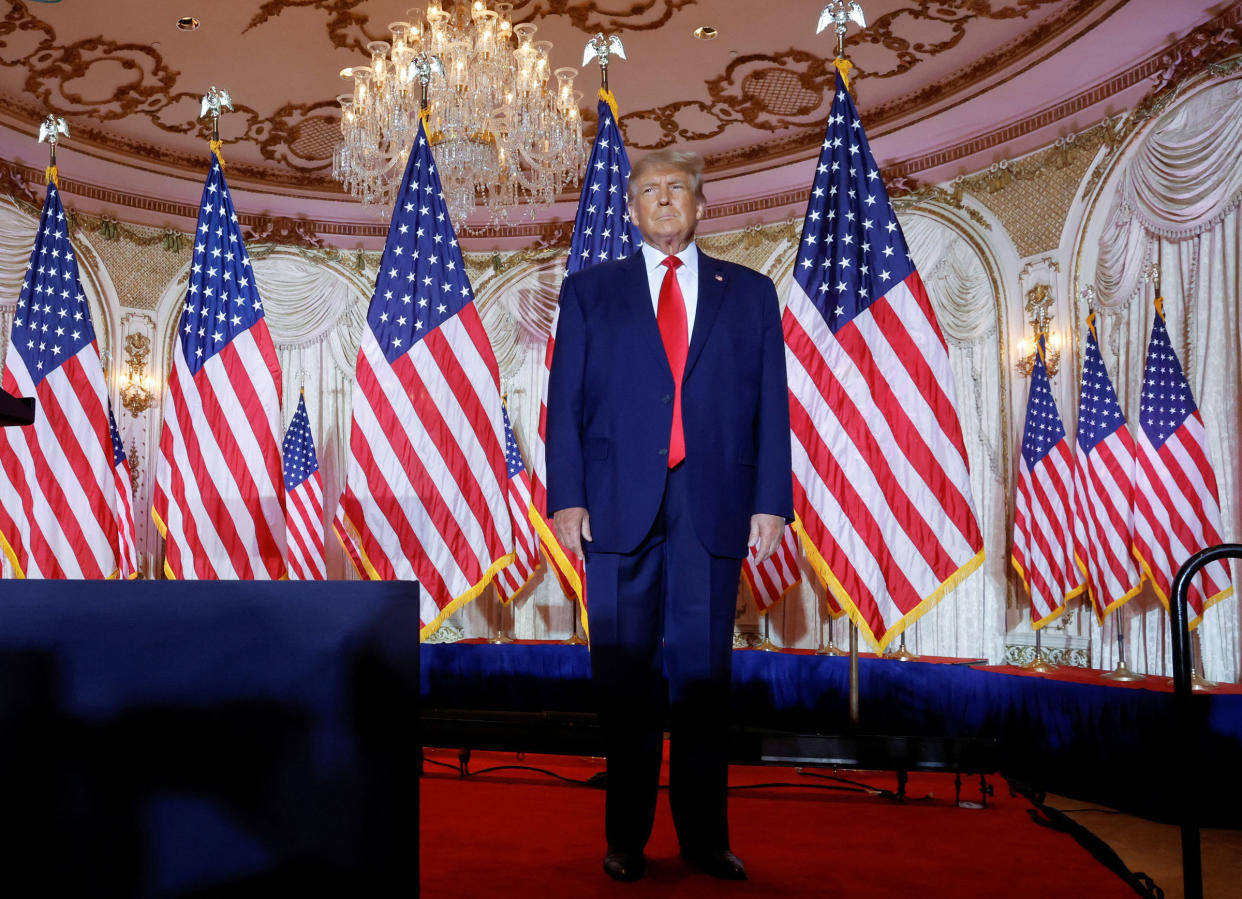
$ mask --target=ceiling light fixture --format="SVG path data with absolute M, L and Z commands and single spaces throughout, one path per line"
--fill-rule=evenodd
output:
M 549 69 L 550 41 L 534 41 L 535 24 L 511 24 L 511 3 L 459 2 L 447 11 L 438 0 L 429 0 L 424 23 L 403 21 L 390 23 L 391 42 L 371 42 L 371 64 L 342 71 L 353 83 L 353 93 L 340 96 L 342 140 L 334 152 L 333 177 L 365 204 L 392 206 L 417 129 L 418 114 L 424 91 L 429 105 L 429 133 L 450 214 L 458 229 L 480 201 L 490 211 L 490 224 L 500 224 L 519 206 L 525 206 L 532 220 L 539 206 L 551 205 L 562 186 L 577 182 L 584 157 L 578 92 L 573 89 L 574 68 Z M 411 8 L 406 15 L 416 21 L 419 11 Z
M 190 16 L 179 17 L 176 23 L 176 29 L 187 32 L 197 30 L 200 26 L 200 22 L 196 17 Z
M 716 39 L 718 36 L 718 30 L 714 27 L 705 25 L 699 27 L 694 30 L 693 35 L 698 39 L 707 41 Z

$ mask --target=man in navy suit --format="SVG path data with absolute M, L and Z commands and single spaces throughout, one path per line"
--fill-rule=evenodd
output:
M 695 247 L 694 232 L 705 210 L 700 156 L 663 149 L 647 155 L 633 169 L 628 186 L 629 211 L 643 238 L 642 252 L 627 259 L 599 264 L 569 276 L 563 284 L 549 388 L 547 427 L 548 510 L 564 547 L 585 558 L 593 679 L 607 754 L 605 871 L 620 881 L 638 880 L 645 872 L 643 849 L 651 833 L 658 789 L 665 711 L 670 729 L 670 805 L 683 857 L 712 876 L 745 879 L 743 863 L 730 851 L 726 803 L 728 712 L 734 614 L 742 560 L 749 550 L 761 560 L 773 553 L 792 514 L 792 485 L 785 355 L 777 296 L 770 279 L 746 267 L 709 257 Z

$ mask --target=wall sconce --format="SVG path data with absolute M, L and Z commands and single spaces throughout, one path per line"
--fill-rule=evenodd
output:
M 126 336 L 125 344 L 127 371 L 122 377 L 120 393 L 121 403 L 133 416 L 137 417 L 149 409 L 154 404 L 154 379 L 145 373 L 147 357 L 150 351 L 150 341 L 146 335 L 139 333 L 132 333 Z
M 1018 346 L 1019 358 L 1015 366 L 1023 377 L 1031 377 L 1035 365 L 1038 339 L 1041 335 L 1045 337 L 1045 366 L 1050 378 L 1057 373 L 1059 366 L 1061 342 L 1061 335 L 1050 331 L 1051 313 L 1053 298 L 1050 285 L 1040 283 L 1035 285 L 1027 292 L 1025 307 L 1032 317 L 1028 320 L 1033 328 L 1035 336 L 1034 340 L 1020 339 Z

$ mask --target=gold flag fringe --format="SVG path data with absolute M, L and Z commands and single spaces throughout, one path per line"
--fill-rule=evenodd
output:
M 598 93 L 598 98 L 606 103 L 609 107 L 615 120 L 619 120 L 619 115 L 617 103 L 614 94 L 609 90 L 601 87 Z
M 837 57 L 834 61 L 833 65 L 840 73 L 847 91 L 850 89 L 850 71 L 855 68 L 851 62 L 844 57 Z

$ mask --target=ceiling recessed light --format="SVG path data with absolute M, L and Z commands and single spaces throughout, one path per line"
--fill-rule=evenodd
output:
M 200 22 L 196 17 L 190 16 L 179 17 L 176 23 L 177 29 L 183 31 L 192 31 L 197 30 L 200 26 Z
M 713 40 L 718 36 L 718 32 L 716 28 L 711 26 L 700 26 L 694 30 L 693 34 L 697 39 L 704 40 Z

